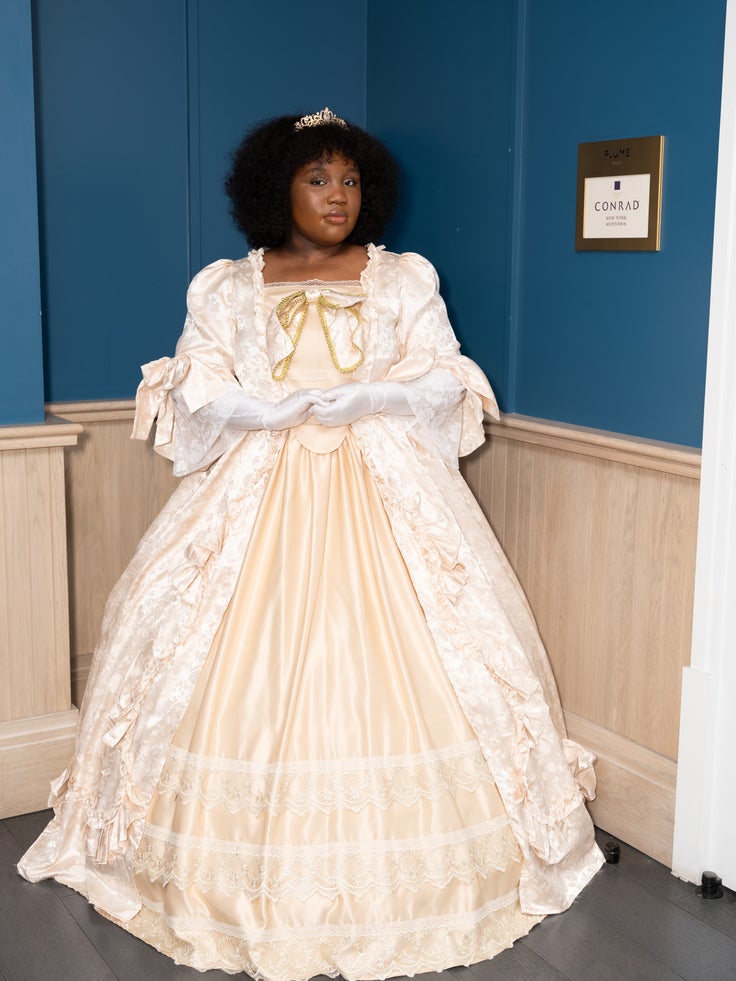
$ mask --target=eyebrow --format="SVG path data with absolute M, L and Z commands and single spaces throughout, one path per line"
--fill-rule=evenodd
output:
M 315 164 L 313 167 L 309 168 L 308 173 L 313 174 L 323 173 L 326 169 L 325 165 L 321 164 Z M 354 173 L 359 174 L 359 169 L 357 165 L 353 165 L 347 168 L 347 173 Z

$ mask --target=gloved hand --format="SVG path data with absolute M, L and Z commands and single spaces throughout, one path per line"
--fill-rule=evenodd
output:
M 322 404 L 322 391 L 318 389 L 297 390 L 278 402 L 274 403 L 256 398 L 239 392 L 234 402 L 234 408 L 228 420 L 227 426 L 232 429 L 280 431 L 301 425 L 306 421 L 315 405 Z
M 323 426 L 333 427 L 348 425 L 367 415 L 382 412 L 399 415 L 411 415 L 412 413 L 404 384 L 394 382 L 363 383 L 350 382 L 322 392 L 320 401 L 314 405 L 312 417 Z

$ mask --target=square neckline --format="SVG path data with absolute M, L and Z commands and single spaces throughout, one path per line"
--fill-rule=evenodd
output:
M 255 250 L 260 259 L 258 271 L 260 275 L 261 285 L 263 289 L 275 286 L 294 286 L 300 288 L 319 285 L 323 286 L 356 285 L 365 288 L 365 279 L 374 259 L 385 246 L 377 246 L 373 243 L 368 243 L 365 247 L 367 255 L 367 261 L 358 278 L 351 280 L 322 280 L 318 279 L 287 281 L 266 282 L 264 276 L 265 254 L 270 249 L 262 248 Z
M 361 288 L 362 284 L 360 279 L 341 280 L 332 280 L 310 279 L 294 281 L 293 280 L 269 282 L 263 284 L 265 290 L 276 288 L 292 288 L 301 290 L 313 287 L 328 287 L 332 288 L 339 287 Z

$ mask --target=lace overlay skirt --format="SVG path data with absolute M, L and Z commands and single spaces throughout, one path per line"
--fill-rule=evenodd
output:
M 181 963 L 281 981 L 296 981 L 320 975 L 365 979 L 414 974 L 487 959 L 525 933 L 541 918 L 522 914 L 518 905 L 519 854 L 498 792 L 442 666 L 378 494 L 350 433 L 330 452 L 311 452 L 297 430 L 291 433 L 269 483 L 233 598 L 167 758 L 136 858 L 136 881 L 145 905 L 126 928 Z

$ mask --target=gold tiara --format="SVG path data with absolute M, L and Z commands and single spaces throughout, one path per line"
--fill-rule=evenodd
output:
M 294 126 L 295 132 L 304 128 L 317 126 L 330 123 L 340 125 L 338 126 L 347 127 L 347 123 L 335 114 L 326 106 L 322 111 L 310 115 L 306 115 L 296 122 Z

